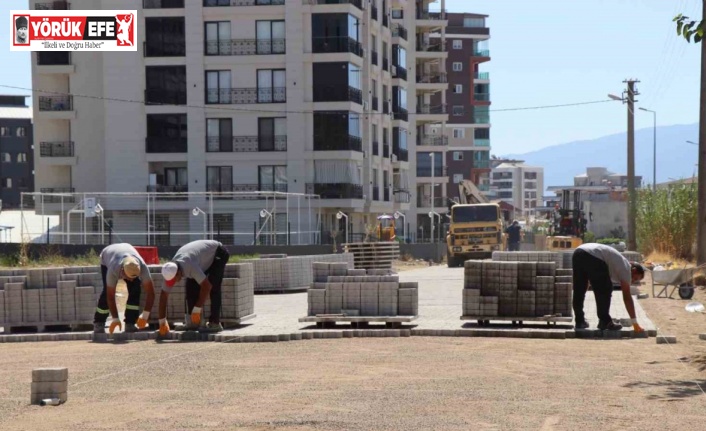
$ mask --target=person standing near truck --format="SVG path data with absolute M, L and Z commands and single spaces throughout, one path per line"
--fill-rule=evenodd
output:
M 520 251 L 521 233 L 521 227 L 518 221 L 514 220 L 511 226 L 506 229 L 505 233 L 508 234 L 508 251 Z

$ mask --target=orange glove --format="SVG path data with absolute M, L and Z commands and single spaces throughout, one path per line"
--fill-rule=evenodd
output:
M 113 317 L 109 327 L 109 331 L 112 335 L 116 327 L 120 327 L 121 331 L 122 329 L 122 324 L 119 318 L 120 317 L 114 318 Z
M 169 333 L 170 329 L 169 325 L 166 318 L 162 319 L 159 319 L 159 332 L 160 336 L 164 337 L 165 336 Z
M 148 324 L 149 317 L 151 312 L 143 311 L 139 317 L 137 321 L 137 327 L 140 329 L 144 329 Z
M 199 325 L 201 320 L 201 308 L 199 307 L 195 307 L 192 309 L 191 318 L 191 322 L 196 325 Z

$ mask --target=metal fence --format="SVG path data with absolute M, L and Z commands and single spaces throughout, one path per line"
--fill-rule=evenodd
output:
M 318 195 L 314 195 L 271 191 L 221 192 L 178 192 L 112 193 L 79 193 L 63 190 L 46 190 L 42 192 L 22 193 L 22 207 L 21 237 L 23 242 L 62 244 L 104 244 L 127 242 L 139 246 L 179 245 L 198 239 L 214 239 L 229 245 L 309 245 L 321 243 L 321 202 Z M 25 211 L 32 209 L 36 217 L 25 217 Z M 50 215 L 59 222 L 50 225 Z

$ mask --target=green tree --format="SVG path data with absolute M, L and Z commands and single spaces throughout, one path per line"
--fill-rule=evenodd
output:
M 699 43 L 702 41 L 704 33 L 704 23 L 703 19 L 698 22 L 694 20 L 690 20 L 690 18 L 681 14 L 679 14 L 672 20 L 677 23 L 677 34 L 684 37 L 690 44 L 693 36 L 693 43 Z

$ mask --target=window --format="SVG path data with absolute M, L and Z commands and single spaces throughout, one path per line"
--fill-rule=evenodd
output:
M 348 117 L 349 127 L 349 135 L 356 137 L 361 137 L 361 130 L 360 115 L 356 113 L 351 112 Z
M 443 154 L 440 152 L 431 153 L 427 152 L 417 152 L 417 177 L 432 177 L 432 158 L 429 154 L 434 154 L 434 162 L 433 177 L 443 177 Z
M 165 180 L 165 186 L 187 186 L 188 184 L 187 167 L 183 167 L 181 168 L 164 168 Z
M 375 168 L 373 168 L 372 177 L 372 181 L 373 187 L 378 187 L 378 170 Z
M 454 128 L 453 131 L 453 137 L 457 139 L 460 139 L 465 137 L 465 129 L 461 128 Z
M 353 89 L 362 90 L 361 82 L 362 74 L 360 67 L 356 66 L 350 62 L 348 65 L 348 82 L 349 86 L 355 88 Z
M 525 192 L 525 198 L 528 199 L 536 199 L 537 195 L 537 192 Z
M 18 127 L 16 130 L 16 136 L 19 137 L 25 137 L 26 135 L 26 131 L 25 127 Z
M 27 161 L 27 154 L 23 152 L 21 152 L 17 154 L 17 163 L 26 163 Z
M 375 143 L 379 142 L 378 141 L 378 126 L 377 124 L 373 124 L 372 127 L 372 141 Z
M 187 125 L 187 114 L 151 114 L 147 116 L 147 153 L 167 153 L 171 152 L 182 153 L 186 153 L 188 149 L 188 143 L 187 138 L 188 134 Z
M 207 166 L 207 191 L 212 192 L 228 192 L 232 190 L 233 182 L 233 170 L 232 166 Z
M 221 22 L 205 22 L 206 36 L 206 55 L 230 54 L 231 52 L 230 48 L 231 34 L 231 24 L 228 20 Z
M 4 178 L 2 178 L 2 187 L 5 188 L 12 188 L 12 179 L 8 177 Z
M 146 36 L 145 51 L 145 57 L 152 57 L 185 56 L 185 17 L 169 17 L 167 18 L 145 18 L 145 32 Z
M 452 66 L 453 71 L 457 72 L 461 72 L 463 69 L 463 63 L 461 62 L 454 62 Z
M 261 191 L 276 191 L 287 192 L 287 177 L 286 166 L 258 166 L 259 177 L 258 190 Z
M 536 180 L 537 178 L 537 173 L 535 172 L 525 172 L 524 174 L 524 178 L 527 180 Z
M 232 99 L 231 92 L 231 72 L 229 71 L 206 71 L 207 91 L 207 103 L 231 103 Z
M 525 188 L 528 189 L 536 189 L 537 187 L 537 183 L 535 182 L 525 182 L 524 185 Z
M 9 127 L 2 126 L 4 127 L 0 127 L 0 136 L 4 137 L 9 136 L 10 136 L 10 131 Z
M 258 147 L 259 151 L 286 151 L 287 134 L 286 127 L 286 117 L 280 118 L 258 118 Z
M 461 182 L 463 179 L 463 174 L 454 174 L 453 177 L 453 182 L 457 184 Z
M 490 139 L 490 129 L 488 128 L 476 128 L 478 129 L 474 129 L 474 139 Z
M 453 116 L 463 116 L 464 114 L 464 106 L 453 106 Z
M 233 139 L 232 132 L 233 128 L 232 123 L 232 119 L 207 119 L 207 152 L 229 152 L 233 150 Z
M 187 100 L 186 93 L 186 66 L 148 66 L 146 69 L 146 98 L 148 103 L 166 104 L 185 105 Z
M 453 154 L 453 160 L 456 161 L 462 161 L 463 159 L 463 153 L 459 151 L 454 151 Z
M 377 98 L 378 96 L 378 92 L 377 88 L 378 88 L 377 82 L 374 78 L 371 83 L 372 97 Z
M 11 161 L 11 155 L 8 153 L 0 153 L 0 159 L 2 163 L 10 163 Z
M 465 17 L 464 20 L 464 24 L 463 26 L 467 28 L 472 28 L 485 27 L 485 19 L 483 18 L 479 18 Z
M 257 43 L 257 54 L 280 54 L 285 52 L 285 38 L 286 40 L 285 23 L 284 19 L 279 21 L 256 21 Z
M 403 9 L 392 9 L 391 12 L 392 19 L 403 19 Z
M 454 93 L 457 94 L 462 94 L 463 92 L 463 85 L 461 84 L 456 84 L 454 87 Z
M 463 47 L 463 40 L 459 39 L 455 39 L 454 41 L 453 39 L 453 49 L 462 49 Z
M 257 75 L 258 103 L 286 102 L 286 73 L 284 69 L 261 69 L 257 71 Z
M 371 35 L 371 41 L 372 51 L 375 51 L 376 53 L 377 43 L 377 39 L 376 35 Z

